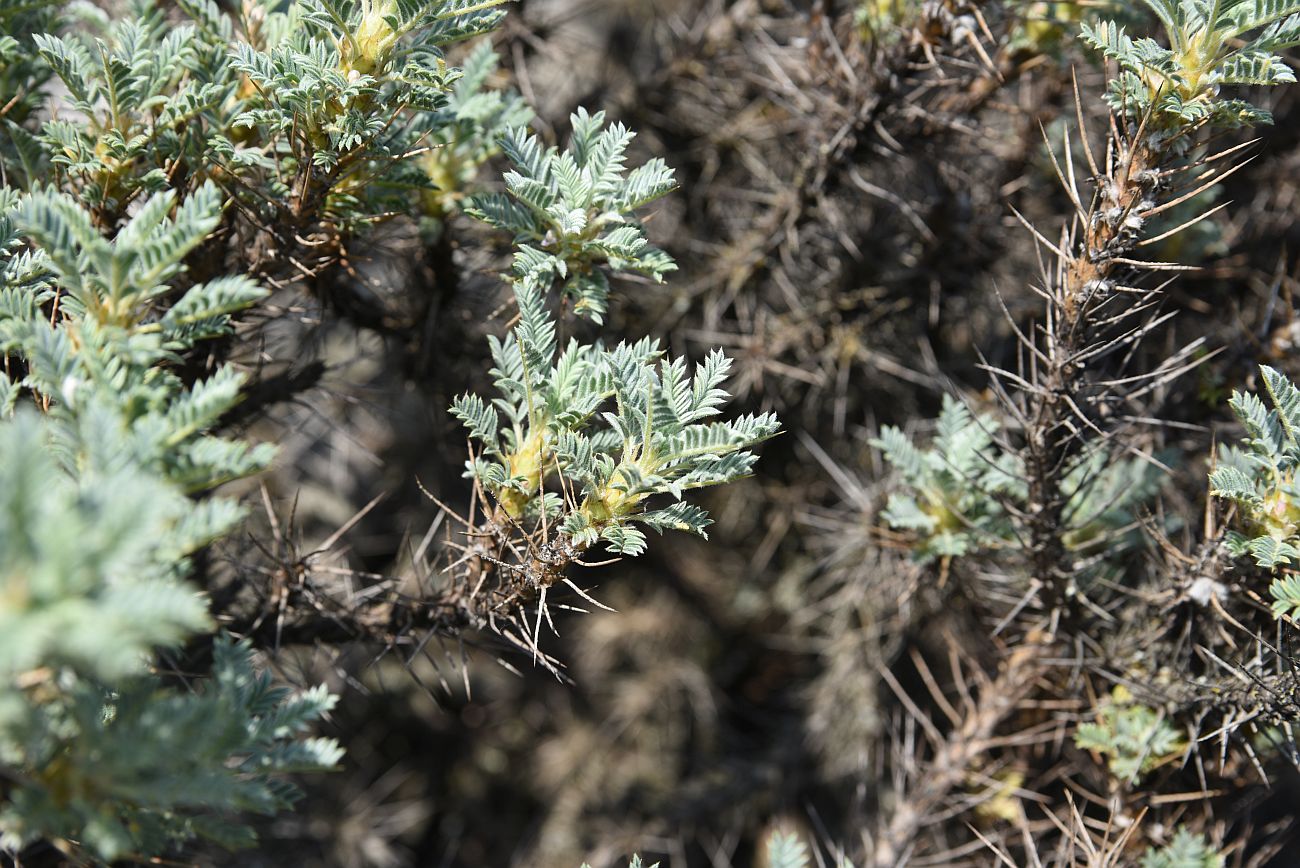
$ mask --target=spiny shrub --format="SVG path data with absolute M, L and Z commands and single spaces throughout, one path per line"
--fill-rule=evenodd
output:
M 1062 137 L 1063 154 L 1049 137 L 1046 152 L 1071 208 L 1063 229 L 1043 231 L 1021 216 L 1045 259 L 1033 289 L 1045 307 L 1038 320 L 1026 326 L 1004 307 L 1018 363 L 1004 369 L 985 363 L 992 381 L 980 414 L 948 395 L 928 441 L 887 425 L 873 442 L 897 476 L 880 517 L 919 563 L 941 562 L 940 589 L 955 576 L 967 604 L 992 624 L 995 636 L 1019 628 L 978 700 L 958 710 L 931 684 L 931 692 L 953 727 L 943 738 L 929 733 L 930 766 L 915 761 L 910 787 L 881 829 L 875 864 L 889 864 L 915 840 L 926 810 L 939 810 L 961 776 L 946 771 L 955 756 L 972 758 L 1037 697 L 1058 696 L 1086 709 L 1061 730 L 1072 727 L 1076 781 L 1105 765 L 1098 787 L 1125 810 L 1205 768 L 1200 745 L 1215 742 L 1219 766 L 1262 768 L 1253 744 L 1257 725 L 1290 727 L 1296 716 L 1288 643 L 1275 640 L 1300 612 L 1300 484 L 1300 389 L 1274 367 L 1259 368 L 1263 398 L 1239 389 L 1228 404 L 1245 433 L 1220 449 L 1209 476 L 1211 501 L 1202 519 L 1161 499 L 1180 468 L 1203 456 L 1160 446 L 1147 426 L 1165 424 L 1153 396 L 1196 365 L 1201 346 L 1143 354 L 1142 342 L 1178 312 L 1159 314 L 1168 284 L 1152 277 L 1183 266 L 1145 258 L 1144 250 L 1206 220 L 1205 196 L 1233 167 L 1215 167 L 1236 151 L 1211 144 L 1224 131 L 1272 122 L 1270 112 L 1232 94 L 1229 88 L 1292 84 L 1297 79 L 1281 53 L 1300 43 L 1300 4 L 1292 0 L 1145 0 L 1165 38 L 1134 37 L 1109 16 L 1083 15 L 1082 40 L 1108 60 L 1106 149 L 1097 151 L 1086 128 Z M 1149 848 L 1143 865 L 1221 864 L 1220 856 L 1189 828 L 1163 848 Z M 1164 229 L 1155 219 L 1196 200 L 1199 215 Z M 1110 683 L 1080 700 L 1077 676 Z M 1274 625 L 1260 594 L 1268 581 Z M 1092 185 L 1078 182 L 1084 165 Z

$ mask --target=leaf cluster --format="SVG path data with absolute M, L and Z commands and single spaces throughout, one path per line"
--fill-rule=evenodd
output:
M 807 846 L 797 833 L 791 832 L 773 832 L 768 838 L 766 844 L 767 864 L 773 868 L 807 868 L 810 864 Z
M 1112 20 L 1082 23 L 1083 40 L 1119 65 L 1119 75 L 1111 81 L 1107 99 L 1115 112 L 1137 118 L 1153 112 L 1156 126 L 1175 129 L 1188 123 L 1230 128 L 1272 122 L 1270 113 L 1243 100 L 1222 98 L 1219 90 L 1224 86 L 1277 85 L 1296 81 L 1294 73 L 1279 53 L 1300 43 L 1300 4 L 1294 0 L 1143 0 L 1163 25 L 1168 46 L 1149 38 L 1133 38 Z
M 43 176 L 47 162 L 94 209 L 121 214 L 136 197 L 169 187 L 168 167 L 182 161 L 193 163 L 203 152 L 198 120 L 226 96 L 222 81 L 214 77 L 210 54 L 199 30 L 192 25 L 170 26 L 159 9 L 144 9 L 139 17 L 107 23 L 100 38 L 75 30 L 63 36 L 38 32 L 33 38 L 36 49 L 66 90 L 70 106 L 81 118 L 53 117 L 43 122 L 33 140 L 23 151 L 19 164 L 29 186 Z M 23 139 L 28 134 L 11 129 L 11 134 Z
M 32 34 L 51 32 L 58 24 L 60 3 L 53 2 L 31 2 L 27 0 L 3 0 L 0 4 L 0 94 L 4 97 L 7 110 L 0 121 L 0 159 L 10 172 L 19 173 L 38 150 L 27 126 L 38 112 L 41 105 L 43 91 L 51 75 L 51 70 L 38 55 L 32 40 Z
M 1234 556 L 1251 558 L 1257 566 L 1276 571 L 1300 560 L 1300 488 L 1295 477 L 1300 464 L 1300 390 L 1276 369 L 1261 365 L 1260 372 L 1268 404 L 1252 393 L 1235 391 L 1229 404 L 1246 433 L 1238 445 L 1221 448 L 1216 468 L 1210 474 L 1211 494 L 1236 503 L 1240 519 L 1239 529 L 1229 531 L 1225 545 Z M 1300 581 L 1289 574 L 1276 577 L 1271 587 L 1274 613 L 1279 617 L 1300 612 Z
M 255 130 L 267 145 L 286 141 L 298 166 L 338 175 L 359 171 L 368 175 L 394 168 L 428 131 L 425 115 L 446 109 L 449 90 L 461 74 L 446 64 L 443 50 L 447 45 L 491 31 L 504 13 L 497 8 L 509 0 L 421 0 L 359 0 L 303 0 L 292 9 L 293 24 L 277 42 L 260 46 L 239 40 L 232 48 L 232 67 L 252 85 L 245 110 L 234 118 L 233 127 Z M 231 136 L 219 145 L 228 156 L 240 153 Z M 275 147 L 261 151 L 270 160 L 278 157 Z M 355 195 L 364 188 L 358 183 L 351 189 Z M 398 175 L 409 183 L 412 173 Z
M 90 677 L 62 674 L 42 683 L 30 678 L 28 692 L 53 694 L 46 700 L 0 716 L 0 757 L 20 772 L 19 783 L 0 812 L 1 846 L 14 849 L 37 838 L 72 838 L 101 860 L 110 861 L 133 854 L 162 852 L 199 836 L 229 847 L 249 846 L 254 840 L 250 829 L 233 815 L 240 811 L 271 815 L 293 804 L 300 792 L 279 776 L 288 772 L 325 769 L 336 764 L 342 752 L 332 740 L 301 737 L 304 732 L 333 706 L 335 699 L 322 686 L 294 695 L 255 671 L 250 646 L 220 636 L 215 643 L 212 676 L 195 693 L 166 689 L 157 678 L 145 674 L 119 680 L 111 687 Z
M 430 149 L 420 161 L 435 189 L 425 197 L 427 213 L 438 218 L 455 206 L 470 188 L 481 166 L 501 151 L 500 142 L 509 130 L 529 125 L 533 118 L 533 111 L 517 93 L 485 88 L 486 83 L 498 67 L 499 57 L 487 41 L 483 41 L 465 58 L 461 76 L 452 89 L 444 109 L 430 116 Z
M 185 260 L 219 223 L 223 196 L 212 184 L 181 200 L 171 191 L 152 194 L 110 239 L 96 227 L 91 212 L 65 193 L 0 191 L 0 347 L 19 377 L 0 376 L 0 466 L 0 551 L 0 760 L 16 780 L 0 816 L 8 848 L 42 837 L 71 837 L 104 861 L 135 852 L 154 854 L 198 834 L 228 843 L 247 842 L 250 832 L 228 815 L 239 810 L 273 811 L 289 803 L 293 790 L 270 776 L 278 772 L 333 765 L 338 751 L 331 741 L 299 740 L 300 731 L 333 703 L 323 690 L 292 700 L 251 673 L 248 651 L 218 643 L 214 682 L 197 694 L 167 686 L 149 668 L 156 647 L 174 647 L 212 627 L 205 601 L 187 581 L 190 555 L 237 525 L 243 511 L 230 500 L 191 496 L 265 467 L 274 452 L 211 432 L 238 400 L 242 378 L 228 365 L 191 384 L 173 369 L 202 340 L 229 332 L 231 315 L 261 299 L 266 291 L 242 276 L 187 282 Z
M 1202 836 L 1180 827 L 1175 833 L 1170 843 L 1161 848 L 1151 847 L 1144 853 L 1140 864 L 1141 868 L 1222 868 L 1224 862 L 1223 858 Z
M 675 186 L 672 170 L 658 157 L 630 171 L 626 171 L 626 150 L 635 135 L 619 123 L 606 128 L 604 112 L 591 115 L 583 108 L 571 116 L 572 134 L 567 150 L 547 146 L 520 127 L 507 132 L 500 144 L 514 168 L 504 176 L 508 194 L 486 194 L 470 197 L 465 212 L 513 234 L 517 246 L 514 264 L 515 279 L 544 294 L 559 280 L 561 294 L 573 302 L 575 311 L 600 323 L 606 308 L 610 281 L 603 266 L 614 272 L 628 271 L 660 281 L 677 266 L 669 256 L 649 243 L 633 212 L 669 193 Z
M 1130 783 L 1159 766 L 1180 757 L 1187 749 L 1186 739 L 1157 711 L 1135 701 L 1127 689 L 1118 686 L 1112 690 L 1111 697 L 1097 709 L 1095 722 L 1079 723 L 1074 740 L 1077 746 L 1106 756 L 1109 770 L 1120 781 Z
M 1005 455 L 995 448 L 993 437 L 997 424 L 988 416 L 975 416 L 959 400 L 945 394 L 932 445 L 926 450 L 915 445 L 905 432 L 893 426 L 884 426 L 872 444 L 881 450 L 886 461 L 897 470 L 909 492 L 893 492 L 881 517 L 893 528 L 918 535 L 912 552 L 922 562 L 963 555 L 973 550 L 1004 544 L 1011 533 L 999 495 L 1017 488 L 1019 477 Z
M 609 348 L 572 341 L 560 352 L 554 324 L 537 289 L 522 281 L 515 285 L 521 320 L 507 341 L 490 338 L 498 396 L 489 403 L 472 394 L 457 399 L 452 409 L 483 449 L 469 469 L 513 519 L 544 514 L 557 520 L 573 544 L 583 549 L 602 540 L 610 551 L 632 555 L 643 552 L 646 538 L 633 522 L 658 530 L 680 529 L 704 536 L 710 522 L 704 510 L 681 500 L 686 491 L 730 482 L 749 475 L 756 457 L 749 448 L 777 433 L 780 425 L 772 414 L 748 415 L 725 421 L 711 421 L 729 396 L 722 386 L 731 362 L 716 350 L 688 376 L 685 359 L 664 359 L 656 341 L 646 340 Z M 647 501 L 658 495 L 671 495 L 674 503 L 654 509 Z M 544 490 L 549 479 L 559 485 L 559 493 Z
M 168 366 L 199 340 L 226 333 L 230 315 L 264 297 L 265 291 L 243 276 L 225 277 L 191 286 L 177 298 L 172 284 L 183 275 L 185 256 L 202 242 L 220 220 L 222 196 L 209 184 L 179 204 L 171 190 L 153 195 L 110 241 L 98 231 L 89 212 L 66 194 L 41 192 L 20 198 L 8 193 L 9 213 L 0 224 L 9 255 L 0 258 L 4 283 L 0 288 L 0 351 L 24 358 L 27 374 L 10 388 L 26 388 L 48 405 L 56 418 L 73 419 L 88 404 L 109 405 L 132 443 L 136 462 L 160 471 L 185 490 L 196 491 L 254 472 L 269 463 L 271 451 L 205 433 L 236 403 L 242 378 L 226 365 L 205 380 L 188 387 Z
M 1019 547 L 1014 517 L 1028 496 L 1022 456 L 997 439 L 998 425 L 991 416 L 972 414 L 958 399 L 945 395 L 930 447 L 921 449 L 903 430 L 886 425 L 872 444 L 881 450 L 885 460 L 899 472 L 905 491 L 892 491 L 881 517 L 894 529 L 913 534 L 912 551 L 920 562 L 966 555 L 981 550 Z M 1114 461 L 1099 451 L 1077 457 L 1063 478 L 1064 517 L 1070 522 L 1063 539 L 1070 550 L 1080 554 L 1103 551 L 1109 559 L 1117 559 L 1137 541 L 1133 532 L 1134 510 L 1154 497 L 1162 481 L 1157 462 L 1136 458 Z
M 168 188 L 184 191 L 214 179 L 239 200 L 241 214 L 263 229 L 324 216 L 340 227 L 353 229 L 386 215 L 404 211 L 448 176 L 467 184 L 505 127 L 530 120 L 517 97 L 502 98 L 481 89 L 494 57 L 486 48 L 470 55 L 471 79 L 458 97 L 452 92 L 462 73 L 445 62 L 445 47 L 494 29 L 508 0 L 429 0 L 425 2 L 305 0 L 288 5 L 249 0 L 236 21 L 211 0 L 182 0 L 177 7 L 134 0 L 121 18 L 111 21 L 101 13 L 79 27 L 55 11 L 0 15 L 0 97 L 16 106 L 43 97 L 49 79 L 57 79 L 73 112 L 50 116 L 15 109 L 0 120 L 0 145 L 10 182 L 28 188 L 50 175 L 94 212 L 98 226 L 114 225 L 142 198 Z M 432 180 L 415 156 L 446 148 L 459 168 Z M 10 84 L 2 66 L 9 55 L 25 58 L 21 77 L 16 63 Z

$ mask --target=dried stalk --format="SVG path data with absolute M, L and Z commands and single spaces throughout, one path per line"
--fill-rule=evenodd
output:
M 942 741 L 938 742 L 922 773 L 914 775 L 915 786 L 897 795 L 898 804 L 885 827 L 876 838 L 868 864 L 876 868 L 893 868 L 907 864 L 918 836 L 951 799 L 953 792 L 963 786 L 1000 725 L 1012 715 L 1046 671 L 1051 648 L 1037 641 L 1026 641 L 1003 664 L 996 678 L 986 684 L 973 704 L 969 705 L 960 723 Z

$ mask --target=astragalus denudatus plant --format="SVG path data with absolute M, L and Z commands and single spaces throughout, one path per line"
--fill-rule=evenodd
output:
M 505 0 L 323 0 L 225 6 L 203 0 L 178 4 L 3 4 L 3 188 L 0 192 L 0 350 L 4 355 L 0 464 L 0 848 L 18 862 L 60 857 L 79 864 L 185 859 L 195 846 L 248 847 L 257 839 L 250 818 L 288 810 L 301 793 L 289 776 L 347 763 L 335 739 L 310 736 L 337 701 L 324 685 L 296 691 L 275 685 L 264 659 L 284 645 L 313 639 L 393 650 L 408 640 L 499 633 L 559 671 L 539 646 L 552 588 L 592 599 L 566 572 L 590 551 L 636 556 L 648 547 L 642 528 L 706 533 L 707 512 L 683 499 L 688 491 L 748 477 L 757 458 L 750 449 L 779 430 L 774 415 L 720 416 L 729 361 L 714 352 L 692 374 L 649 338 L 611 345 L 572 338 L 560 347 L 555 307 L 599 319 L 611 289 L 608 273 L 629 270 L 661 279 L 673 261 L 648 243 L 632 212 L 672 189 L 672 174 L 659 159 L 625 174 L 626 129 L 579 111 L 570 151 L 548 151 L 520 127 L 532 117 L 517 95 L 484 88 L 498 61 L 485 41 L 468 54 L 466 72 L 447 61 L 446 48 L 497 28 Z M 513 232 L 518 247 L 511 275 L 518 324 L 490 340 L 497 397 L 462 396 L 453 407 L 473 434 L 473 499 L 459 552 L 447 557 L 437 587 L 415 596 L 394 593 L 386 582 L 303 613 L 283 597 L 276 612 L 225 594 L 212 543 L 241 536 L 249 509 L 232 483 L 262 474 L 276 463 L 276 448 L 249 436 L 249 426 L 276 398 L 246 399 L 261 333 L 275 327 L 280 298 L 322 290 L 332 274 L 353 274 L 363 247 L 400 214 L 433 217 L 421 230 L 433 246 L 466 201 L 469 212 Z M 501 151 L 516 162 L 506 181 L 514 200 L 490 193 L 478 170 Z M 306 574 L 298 594 L 317 593 Z

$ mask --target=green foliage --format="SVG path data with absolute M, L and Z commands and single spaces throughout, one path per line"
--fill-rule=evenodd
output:
M 1127 689 L 1117 685 L 1112 691 L 1110 699 L 1097 709 L 1097 720 L 1093 723 L 1079 723 L 1074 741 L 1079 748 L 1099 752 L 1107 757 L 1109 770 L 1119 780 L 1130 783 L 1159 766 L 1180 756 L 1186 751 L 1187 745 L 1181 734 L 1157 711 L 1134 701 Z
M 462 73 L 446 64 L 443 51 L 446 46 L 490 31 L 499 23 L 506 0 L 359 0 L 303 0 L 290 9 L 287 25 L 275 28 L 277 37 L 233 44 L 230 62 L 241 98 L 235 114 L 209 139 L 213 157 L 236 185 L 247 206 L 271 221 L 284 209 L 296 221 L 319 213 L 348 228 L 381 214 L 410 208 L 412 193 L 427 193 L 431 181 L 413 157 L 423 152 L 461 118 L 449 110 L 449 94 Z M 267 20 L 279 14 L 267 10 Z
M 330 767 L 339 753 L 332 740 L 299 739 L 300 732 L 334 703 L 322 687 L 294 699 L 253 673 L 248 649 L 219 640 L 212 680 L 195 695 L 167 684 L 148 670 L 154 646 L 173 646 L 211 625 L 205 600 L 185 582 L 187 555 L 233 527 L 243 513 L 232 503 L 218 499 L 195 501 L 139 458 L 149 452 L 123 423 L 116 407 L 88 388 L 75 413 L 54 413 L 42 418 L 30 407 L 0 425 L 0 491 L 0 550 L 6 552 L 0 582 L 0 758 L 13 784 L 0 811 L 0 846 L 13 849 L 40 837 L 72 838 L 105 862 L 130 853 L 157 853 L 199 835 L 230 845 L 250 844 L 252 833 L 232 816 L 237 810 L 271 813 L 292 803 L 296 790 L 278 778 L 279 773 Z
M 1251 558 L 1258 566 L 1276 571 L 1300 560 L 1300 488 L 1295 477 L 1300 457 L 1300 392 L 1282 373 L 1264 365 L 1260 370 L 1268 405 L 1250 393 L 1234 392 L 1229 404 L 1247 433 L 1239 446 L 1222 447 L 1217 465 L 1210 475 L 1211 494 L 1234 502 L 1239 510 L 1240 530 L 1230 531 L 1225 545 L 1234 556 Z M 1294 615 L 1300 610 L 1300 584 L 1292 574 L 1276 578 L 1270 588 L 1275 616 Z
M 299 739 L 300 731 L 333 703 L 321 689 L 294 700 L 252 674 L 249 650 L 218 642 L 213 681 L 193 694 L 150 673 L 155 648 L 177 646 L 212 627 L 205 600 L 186 582 L 191 554 L 237 525 L 243 511 L 227 499 L 190 497 L 266 466 L 274 450 L 214 435 L 211 430 L 239 398 L 241 379 L 230 366 L 218 367 L 208 378 L 189 385 L 170 368 L 205 338 L 227 333 L 231 315 L 264 297 L 265 291 L 242 276 L 187 282 L 185 261 L 221 220 L 222 195 L 209 184 L 182 201 L 171 190 L 150 195 L 111 239 L 100 233 L 91 212 L 65 193 L 0 191 L 0 351 L 14 361 L 22 377 L 4 380 L 6 415 L 21 401 L 17 416 L 0 422 L 0 552 L 0 761 L 14 777 L 0 816 L 4 847 L 14 848 L 39 837 L 70 838 L 103 861 L 130 854 L 152 855 L 198 835 L 230 844 L 249 843 L 251 832 L 232 815 L 239 810 L 273 812 L 292 801 L 293 790 L 275 774 L 332 765 L 339 753 L 331 741 Z
M 0 122 L 0 159 L 11 179 L 21 179 L 26 183 L 39 176 L 42 150 L 32 135 L 34 116 L 41 104 L 44 90 L 52 71 L 38 56 L 32 35 L 51 32 L 59 25 L 60 2 L 28 2 L 24 0 L 8 0 L 0 3 L 0 104 L 7 108 Z
M 946 395 L 930 448 L 919 448 L 898 428 L 886 425 L 872 442 L 899 473 L 908 492 L 892 492 L 881 517 L 893 528 L 914 535 L 913 554 L 921 563 L 996 548 L 1013 548 L 1019 545 L 1007 505 L 1023 505 L 1027 496 L 1022 458 L 994 442 L 998 424 L 989 416 L 973 416 L 961 402 Z M 1155 462 L 1134 457 L 1116 462 L 1098 451 L 1077 458 L 1063 480 L 1067 501 L 1063 516 L 1070 522 L 1063 539 L 1070 550 L 1082 553 L 1105 552 L 1109 558 L 1119 557 L 1138 540 L 1132 530 L 1135 509 L 1148 502 L 1158 490 L 1163 478 Z
M 772 833 L 768 836 L 766 844 L 767 864 L 770 868 L 808 868 L 810 862 L 807 847 L 798 834 L 791 832 L 785 833 L 777 831 Z
M 28 407 L 0 427 L 0 441 L 6 461 L 0 463 L 4 502 L 0 518 L 0 547 L 5 553 L 0 590 L 0 670 L 6 683 L 42 666 L 69 666 L 105 681 L 144 670 L 152 646 L 173 644 L 210 624 L 204 601 L 180 580 L 182 558 L 231 526 L 240 513 L 227 503 L 201 507 L 132 460 L 133 445 L 104 405 L 85 410 L 76 428 L 41 420 Z M 71 448 L 82 460 L 81 472 L 74 478 L 56 464 L 52 452 Z
M 975 416 L 956 398 L 945 395 L 932 446 L 924 451 L 913 444 L 902 430 L 886 425 L 872 444 L 881 450 L 885 458 L 899 473 L 911 494 L 893 493 L 882 516 L 893 528 L 918 534 L 913 554 L 923 562 L 944 557 L 962 556 L 973 550 L 1005 543 L 1011 533 L 999 495 L 1012 491 L 1018 484 L 1014 465 L 993 447 L 996 424 L 989 416 Z
M 1289 574 L 1277 578 L 1270 586 L 1270 594 L 1273 599 L 1272 610 L 1276 617 L 1291 617 L 1294 621 L 1300 614 L 1300 578 L 1293 574 Z M 1289 547 L 1286 557 L 1293 558 L 1300 555 L 1294 548 Z
M 1154 847 L 1148 848 L 1142 857 L 1141 868 L 1222 868 L 1224 860 L 1204 838 L 1185 829 L 1179 827 L 1170 843 L 1164 847 L 1158 849 Z
M 1161 22 L 1168 41 L 1167 47 L 1149 38 L 1134 39 L 1112 21 L 1082 24 L 1084 40 L 1120 66 L 1120 75 L 1111 81 L 1108 99 L 1115 112 L 1138 118 L 1153 109 L 1157 127 L 1201 123 L 1228 128 L 1271 122 L 1271 114 L 1242 100 L 1219 97 L 1222 85 L 1273 85 L 1295 82 L 1295 75 L 1278 52 L 1300 44 L 1300 3 L 1295 0 L 1143 0 Z
M 10 255 L 0 256 L 5 284 L 0 291 L 0 350 L 26 359 L 28 372 L 20 384 L 52 404 L 53 416 L 70 420 L 90 401 L 110 405 L 129 435 L 134 460 L 160 471 L 187 491 L 198 491 L 261 469 L 271 460 L 270 447 L 253 448 L 205 432 L 237 402 L 241 379 L 228 365 L 188 389 L 165 365 L 200 339 L 225 333 L 230 314 L 261 299 L 266 293 L 246 278 L 228 277 L 190 286 L 168 311 L 162 309 L 184 267 L 183 260 L 216 226 L 221 210 L 221 194 L 209 184 L 178 205 L 171 191 L 153 195 L 111 241 L 97 231 L 90 213 L 65 194 L 38 192 L 20 200 L 10 195 Z M 13 245 L 21 235 L 35 250 L 18 252 Z M 44 307 L 57 301 L 58 317 L 50 317 Z
M 26 172 L 29 183 L 39 177 L 39 164 L 47 160 L 68 187 L 76 189 L 81 200 L 95 209 L 120 214 L 135 197 L 168 187 L 167 167 L 181 160 L 192 161 L 201 153 L 201 138 L 195 141 L 200 116 L 214 107 L 224 96 L 222 82 L 215 79 L 200 31 L 192 26 L 171 26 L 160 9 L 147 9 L 137 18 L 118 19 L 98 38 L 76 30 L 64 36 L 38 33 L 34 38 L 37 49 L 66 89 L 71 107 L 85 119 L 81 122 L 57 116 L 44 122 L 37 137 L 45 152 Z
M 632 522 L 658 530 L 680 529 L 706 536 L 707 512 L 680 499 L 687 490 L 726 483 L 748 475 L 757 457 L 749 448 L 778 432 L 779 424 L 773 414 L 749 415 L 726 421 L 709 421 L 729 396 L 721 387 L 731 362 L 716 350 L 688 376 L 685 360 L 664 360 L 656 342 L 645 340 L 609 348 L 572 342 L 560 353 L 552 322 L 536 287 L 522 281 L 515 284 L 521 319 L 508 342 L 490 339 L 498 397 L 489 404 L 473 394 L 457 399 L 452 409 L 483 448 L 469 470 L 490 491 L 508 515 L 516 519 L 543 511 L 557 520 L 573 544 L 584 549 L 602 540 L 611 551 L 634 556 L 644 550 L 645 536 Z M 543 491 L 548 478 L 558 482 L 568 499 Z M 654 509 L 648 501 L 658 495 L 670 495 L 675 502 Z
M 333 706 L 334 698 L 322 687 L 294 696 L 254 671 L 249 646 L 221 638 L 215 644 L 212 678 L 194 693 L 165 688 L 158 678 L 141 674 L 108 686 L 91 678 L 47 670 L 25 678 L 26 708 L 9 701 L 0 706 L 0 759 L 16 776 L 16 784 L 0 814 L 0 846 L 14 848 L 38 838 L 73 838 L 101 860 L 110 861 L 133 854 L 161 852 L 198 836 L 235 848 L 253 843 L 251 831 L 231 816 L 236 810 L 272 814 L 292 804 L 299 792 L 279 777 L 282 773 L 326 768 L 336 764 L 341 752 L 331 739 L 300 739 L 301 732 Z M 143 621 L 162 606 L 154 605 L 136 615 Z M 106 636 L 121 621 L 95 631 Z
M 441 216 L 465 195 L 483 164 L 500 152 L 500 142 L 510 129 L 526 126 L 533 120 L 533 112 L 517 94 L 485 89 L 485 83 L 499 65 L 499 57 L 485 40 L 466 58 L 461 78 L 457 81 L 443 110 L 431 116 L 432 138 L 429 151 L 420 161 L 435 189 L 425 196 L 427 211 L 434 217 Z
M 517 280 L 544 293 L 559 279 L 563 295 L 574 302 L 574 311 L 600 322 L 605 309 L 610 284 L 605 270 L 634 272 L 660 281 L 677 266 L 667 254 L 647 242 L 641 225 L 634 220 L 631 213 L 674 189 L 673 172 L 657 157 L 627 173 L 625 151 L 635 135 L 618 123 L 606 129 L 603 111 L 591 116 L 582 108 L 571 117 L 573 132 L 567 151 L 547 147 L 520 127 L 507 132 L 500 145 L 515 167 L 505 177 L 508 194 L 488 194 L 471 197 L 465 212 L 513 234 L 518 245 L 513 268 Z
M 461 186 L 493 149 L 493 138 L 508 125 L 527 122 L 529 115 L 518 100 L 480 91 L 493 62 L 489 48 L 470 54 L 470 81 L 453 93 L 462 72 L 446 64 L 443 48 L 494 29 L 508 0 L 397 2 L 393 0 L 304 0 L 289 5 L 251 0 L 242 8 L 240 28 L 211 0 L 182 0 L 177 6 L 191 20 L 181 23 L 169 5 L 136 0 L 115 20 L 101 14 L 63 33 L 53 4 L 21 4 L 10 16 L 0 18 L 0 95 L 18 106 L 35 105 L 48 78 L 57 77 L 73 112 L 43 118 L 40 112 L 12 109 L 0 123 L 0 146 L 10 183 L 26 187 L 51 176 L 90 209 L 99 225 L 113 225 L 141 198 L 173 186 L 183 190 L 213 179 L 241 202 L 241 214 L 262 226 L 307 222 L 323 216 L 348 229 L 409 206 L 430 188 L 430 177 L 415 158 L 432 148 L 448 150 L 435 182 L 458 179 Z

